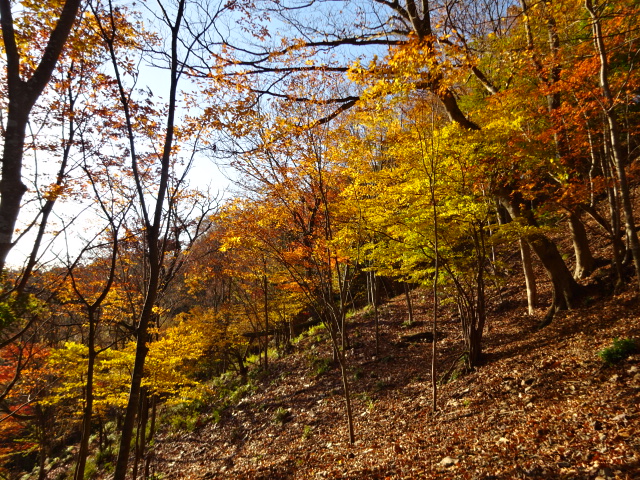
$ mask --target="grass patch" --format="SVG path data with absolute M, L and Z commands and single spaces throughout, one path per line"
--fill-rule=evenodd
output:
M 332 362 L 330 359 L 322 358 L 314 358 L 312 361 L 312 369 L 316 376 L 320 376 L 327 372 L 331 369 Z

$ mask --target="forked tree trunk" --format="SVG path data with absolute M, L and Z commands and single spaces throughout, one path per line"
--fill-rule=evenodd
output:
M 0 0 L 0 22 L 2 33 L 4 54 L 6 58 L 6 89 L 8 105 L 7 117 L 4 129 L 4 143 L 2 153 L 2 162 L 0 186 L 0 273 L 4 270 L 7 255 L 13 246 L 13 237 L 22 202 L 22 198 L 27 189 L 22 180 L 22 165 L 24 152 L 26 129 L 32 108 L 49 82 L 79 11 L 80 0 L 69 0 L 65 2 L 55 27 L 52 31 L 40 60 L 29 79 L 23 80 L 21 76 L 23 63 L 16 39 L 12 10 L 12 2 L 8 0 Z
M 576 306 L 581 293 L 581 288 L 566 265 L 554 242 L 541 233 L 537 232 L 526 235 L 525 239 L 540 260 L 552 283 L 552 303 L 544 319 L 539 326 L 543 327 L 549 324 L 557 311 L 570 309 Z M 509 196 L 504 194 L 499 195 L 499 200 L 509 213 L 513 219 L 522 222 L 525 226 L 538 227 L 531 210 L 525 203 L 520 204 Z

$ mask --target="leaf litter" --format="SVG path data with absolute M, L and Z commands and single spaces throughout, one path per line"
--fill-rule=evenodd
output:
M 271 362 L 269 372 L 260 378 L 256 391 L 224 411 L 218 423 L 205 423 L 191 432 L 160 432 L 151 460 L 151 470 L 165 479 L 399 479 L 430 478 L 481 479 L 542 479 L 547 478 L 632 479 L 640 476 L 640 355 L 636 354 L 615 365 L 607 367 L 596 355 L 616 338 L 640 338 L 638 307 L 630 291 L 615 296 L 589 297 L 589 305 L 557 315 L 552 324 L 540 331 L 535 328 L 544 312 L 529 317 L 523 290 L 516 281 L 509 287 L 513 308 L 492 310 L 484 342 L 484 365 L 439 387 L 438 411 L 431 413 L 430 344 L 425 341 L 406 342 L 405 338 L 426 331 L 429 308 L 428 294 L 416 291 L 421 298 L 415 307 L 419 321 L 407 327 L 404 300 L 399 296 L 381 308 L 381 352 L 376 358 L 373 318 L 356 314 L 350 324 L 352 347 L 348 355 L 356 437 L 355 445 L 349 444 L 340 374 L 337 367 L 318 375 L 309 361 L 310 346 L 317 357 L 332 358 L 328 340 L 320 344 L 307 337 L 293 346 L 293 352 Z M 438 362 L 441 375 L 464 348 L 458 324 L 452 315 L 439 319 L 442 334 L 438 343 Z M 278 410 L 287 412 L 282 422 L 273 421 Z M 549 285 L 542 282 L 543 294 L 549 297 Z

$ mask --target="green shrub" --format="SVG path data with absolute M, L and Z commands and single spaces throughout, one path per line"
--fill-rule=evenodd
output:
M 309 328 L 306 333 L 307 336 L 310 337 L 318 335 L 322 335 L 326 333 L 326 327 L 324 323 L 320 323 L 316 325 Z
M 327 372 L 331 369 L 332 361 L 329 359 L 316 358 L 312 361 L 314 371 L 317 377 Z
M 635 340 L 630 338 L 622 339 L 614 338 L 612 346 L 606 348 L 599 352 L 598 355 L 605 364 L 610 365 L 617 363 L 625 359 L 634 353 L 638 351 L 638 346 Z

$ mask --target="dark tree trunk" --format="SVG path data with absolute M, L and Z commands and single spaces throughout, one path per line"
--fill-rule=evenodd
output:
M 22 60 L 16 42 L 10 0 L 0 0 L 0 21 L 6 59 L 6 70 L 8 98 L 8 106 L 7 123 L 5 129 L 2 162 L 2 177 L 0 181 L 0 273 L 4 270 L 7 256 L 13 245 L 13 236 L 23 196 L 27 189 L 22 180 L 22 166 L 26 127 L 31 110 L 49 82 L 79 10 L 80 0 L 66 0 L 56 25 L 52 32 L 46 45 L 40 62 L 29 79 L 25 81 L 21 79 L 20 73 Z
M 84 480 L 86 462 L 89 451 L 89 441 L 91 433 L 91 428 L 93 409 L 93 403 L 94 399 L 93 388 L 94 366 L 97 355 L 95 349 L 95 323 L 91 315 L 89 319 L 89 335 L 87 377 L 85 384 L 85 403 L 83 413 L 81 439 L 74 479 L 77 480 Z
M 138 468 L 142 460 L 143 462 L 146 445 L 146 428 L 148 419 L 149 407 L 148 397 L 146 389 L 142 389 L 140 401 L 140 409 L 138 417 L 138 426 L 136 438 L 135 456 L 134 460 L 132 477 L 134 480 L 137 478 Z
M 375 329 L 375 355 L 379 357 L 380 347 L 379 317 L 378 312 L 378 292 L 377 277 L 374 271 L 370 271 L 369 274 L 369 283 L 370 289 L 371 305 L 373 309 Z
M 150 422 L 149 433 L 147 439 L 148 445 L 154 437 L 155 433 L 156 420 L 157 406 L 157 397 L 154 393 L 151 400 L 151 417 Z M 150 465 L 154 454 L 153 447 L 151 447 L 145 459 L 145 461 L 143 477 L 145 480 L 149 478 L 150 470 Z

